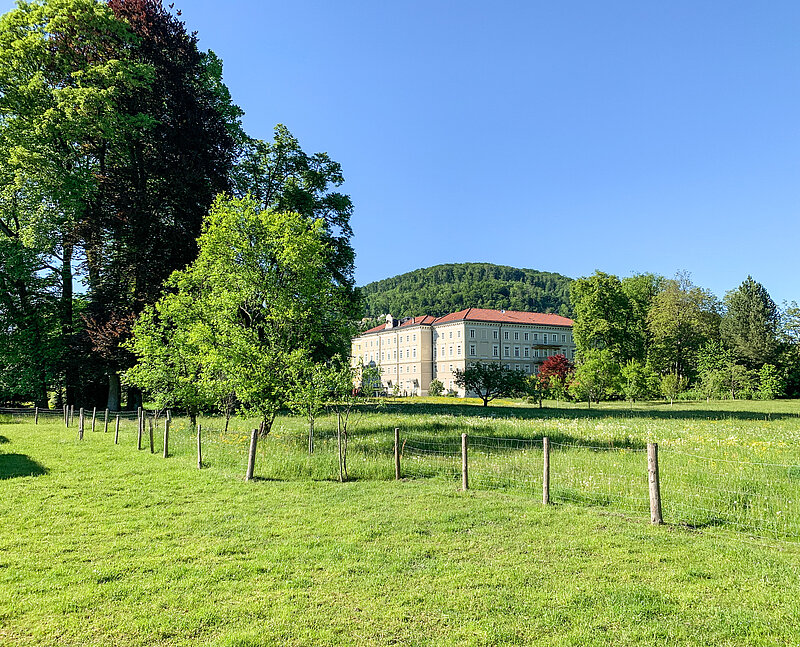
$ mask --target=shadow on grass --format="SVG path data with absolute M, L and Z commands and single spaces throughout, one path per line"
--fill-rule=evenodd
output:
M 10 441 L 7 437 L 0 435 L 0 444 L 6 444 L 10 442 Z
M 29 476 L 38 476 L 46 474 L 48 470 L 42 465 L 24 454 L 0 454 L 0 480 Z
M 386 401 L 380 405 L 368 404 L 358 405 L 357 409 L 365 413 L 394 413 L 400 415 L 441 415 L 479 417 L 495 419 L 511 418 L 516 419 L 601 419 L 610 418 L 664 420 L 728 420 L 757 421 L 800 418 L 800 414 L 792 413 L 753 411 L 727 411 L 716 409 L 666 410 L 663 403 L 636 403 L 637 409 L 611 409 L 603 407 L 571 406 L 567 408 L 508 406 L 483 406 L 479 403 L 430 403 L 396 402 Z

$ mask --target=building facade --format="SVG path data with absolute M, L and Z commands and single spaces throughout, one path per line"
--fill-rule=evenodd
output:
M 461 397 L 468 395 L 455 384 L 455 371 L 475 362 L 492 362 L 529 374 L 537 373 L 542 362 L 549 356 L 562 354 L 572 361 L 576 355 L 572 332 L 573 320 L 553 314 L 549 314 L 470 308 L 438 318 L 427 316 L 398 320 L 387 314 L 386 324 L 368 330 L 352 340 L 351 357 L 354 364 L 375 367 L 380 370 L 382 387 L 386 393 L 397 392 L 408 395 L 427 395 L 430 382 L 437 378 L 444 386 L 445 390 L 455 392 Z

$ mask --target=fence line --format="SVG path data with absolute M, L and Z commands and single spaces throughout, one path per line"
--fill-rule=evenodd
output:
M 647 448 L 639 446 L 602 446 L 549 441 L 546 453 L 544 438 L 514 438 L 468 434 L 468 486 L 472 489 L 541 492 L 543 503 L 569 503 L 598 506 L 643 517 L 654 514 L 649 485 L 653 471 L 648 467 Z M 800 464 L 745 460 L 688 452 L 664 446 L 659 448 L 660 478 L 659 501 L 664 522 L 696 528 L 727 527 L 758 538 L 800 541 Z M 375 442 L 369 447 L 351 443 L 351 451 L 359 452 L 366 472 L 360 478 L 441 478 L 456 484 L 464 475 L 461 434 L 441 437 L 406 434 L 398 428 L 395 445 L 389 429 L 386 442 Z M 168 424 L 164 412 L 158 412 L 168 431 L 154 436 L 151 452 L 167 457 L 191 456 L 195 466 L 242 479 L 247 472 L 249 433 L 204 424 L 201 429 L 177 418 Z M 335 480 L 338 469 L 336 435 L 317 432 L 314 453 L 309 455 L 306 435 L 292 433 L 279 435 L 274 432 L 259 442 L 255 457 L 255 475 L 267 459 L 271 476 L 286 479 L 308 477 Z M 149 409 L 140 419 L 137 411 L 108 412 L 108 420 L 114 424 L 114 434 L 103 435 L 105 424 L 91 435 L 86 412 L 76 411 L 75 439 L 82 428 L 86 438 L 106 438 L 106 442 L 136 451 L 138 430 L 145 431 L 157 413 Z M 65 410 L 3 409 L 0 414 L 52 423 L 66 415 Z

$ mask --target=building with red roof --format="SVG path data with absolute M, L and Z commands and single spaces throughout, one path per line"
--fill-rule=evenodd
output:
M 575 353 L 571 319 L 554 314 L 468 308 L 442 317 L 418 316 L 399 320 L 390 315 L 386 315 L 386 323 L 366 331 L 352 340 L 351 355 L 353 363 L 380 368 L 382 387 L 385 392 L 412 395 L 427 395 L 430 382 L 437 378 L 444 386 L 445 390 L 457 393 L 463 398 L 466 394 L 455 383 L 455 372 L 474 362 L 494 362 L 528 374 L 536 374 L 542 362 L 549 356 L 562 354 L 573 361 Z

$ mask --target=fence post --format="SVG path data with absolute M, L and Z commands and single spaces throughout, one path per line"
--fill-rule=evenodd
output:
M 95 431 L 96 411 L 96 407 L 93 407 L 92 421 L 91 430 L 93 432 Z
M 69 423 L 67 411 L 67 405 L 63 405 L 63 418 L 65 425 L 66 429 L 67 428 L 69 427 Z
M 543 504 L 548 505 L 550 501 L 550 448 L 549 437 L 543 437 Z
M 79 439 L 83 441 L 84 433 L 84 409 L 80 407 L 79 412 Z
M 170 421 L 168 416 L 165 420 L 164 429 L 164 441 L 163 454 L 163 458 L 167 458 L 168 456 L 169 435 Z
M 118 444 L 119 438 L 119 437 L 120 415 L 118 413 L 116 416 L 115 428 L 114 445 Z
M 197 463 L 198 469 L 202 469 L 202 460 L 201 437 L 201 426 L 198 422 L 197 427 Z
M 394 454 L 395 472 L 395 476 L 396 480 L 401 480 L 400 448 L 400 441 L 399 428 L 394 428 Z
M 74 423 L 74 404 L 70 405 L 69 412 L 69 423 L 72 424 Z
M 464 491 L 468 490 L 468 437 L 466 433 L 462 433 L 462 488 Z
M 39 408 L 37 407 L 35 407 L 35 425 L 38 425 L 39 412 Z
M 339 463 L 339 482 L 344 482 L 343 467 L 343 449 L 342 445 L 341 424 L 341 411 L 337 415 L 337 440 Z
M 663 523 L 662 515 L 660 489 L 658 458 L 658 447 L 657 443 L 648 443 L 647 449 L 648 453 L 649 494 L 650 498 L 651 523 L 658 525 Z
M 153 419 L 149 419 L 148 422 L 149 433 L 150 449 L 151 454 L 155 453 L 154 452 L 154 431 L 153 427 L 154 427 Z
M 140 450 L 142 449 L 142 440 L 144 429 L 144 421 L 141 414 L 141 409 L 139 409 L 138 418 L 137 446 L 137 449 Z
M 251 433 L 251 437 L 247 469 L 245 481 L 250 481 L 253 477 L 257 442 L 258 430 L 254 428 Z
M 107 408 L 105 409 L 104 428 L 104 433 L 107 433 L 108 431 L 109 413 L 109 409 Z

